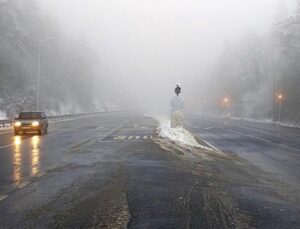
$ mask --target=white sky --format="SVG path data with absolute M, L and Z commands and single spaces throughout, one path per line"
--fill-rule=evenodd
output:
M 147 96 L 147 103 L 155 102 L 165 95 L 165 91 L 172 93 L 175 82 L 180 82 L 188 88 L 194 86 L 193 78 L 202 76 L 218 55 L 224 40 L 234 41 L 246 31 L 251 29 L 260 34 L 266 33 L 271 24 L 274 13 L 278 6 L 278 0 L 104 0 L 43 0 L 42 3 L 59 19 L 63 29 L 73 36 L 84 36 L 98 52 L 101 59 L 101 73 L 107 76 L 107 80 L 113 82 L 123 82 L 118 85 L 129 88 L 128 93 L 135 97 L 140 94 L 147 93 L 148 88 L 156 91 L 156 97 L 149 94 Z M 291 12 L 294 5 L 294 0 L 286 0 L 287 5 Z M 136 99 L 136 103 L 145 103 L 145 101 Z

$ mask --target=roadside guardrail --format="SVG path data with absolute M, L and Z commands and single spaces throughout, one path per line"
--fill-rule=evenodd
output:
M 0 129 L 7 128 L 11 127 L 12 123 L 12 121 L 10 120 L 0 120 Z
M 95 115 L 104 113 L 106 112 L 94 112 L 96 113 L 91 113 L 73 114 L 64 115 L 52 116 L 47 116 L 48 120 L 54 122 L 64 121 L 71 120 L 75 118 L 81 118 Z M 3 129 L 10 129 L 8 128 L 12 127 L 14 121 L 13 119 L 7 120 L 0 120 L 0 130 Z

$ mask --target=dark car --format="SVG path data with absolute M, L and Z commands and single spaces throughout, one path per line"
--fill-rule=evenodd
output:
M 46 134 L 48 129 L 48 120 L 44 112 L 20 112 L 19 117 L 15 119 L 13 126 L 15 135 L 17 135 L 21 133 L 36 132 L 40 135 L 42 134 Z

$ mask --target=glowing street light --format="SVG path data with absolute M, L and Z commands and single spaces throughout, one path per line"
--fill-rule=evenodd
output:
M 282 93 L 278 93 L 277 95 L 277 99 L 279 103 L 279 113 L 278 118 L 279 116 L 278 120 L 279 118 L 279 123 L 281 123 L 281 118 L 282 108 L 282 104 L 284 97 Z
M 230 101 L 228 97 L 225 97 L 223 101 L 225 105 L 226 104 L 229 104 L 229 100 Z
M 222 99 L 222 103 L 224 107 L 229 107 L 231 104 L 231 99 L 229 97 L 225 97 Z
M 231 99 L 227 96 L 225 96 L 222 100 L 222 105 L 225 109 L 224 110 L 227 114 L 225 115 L 231 118 L 231 111 L 232 113 L 231 108 Z

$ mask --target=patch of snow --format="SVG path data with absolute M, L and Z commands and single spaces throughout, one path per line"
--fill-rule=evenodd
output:
M 163 118 L 158 118 L 159 124 L 159 136 L 163 138 L 166 138 L 180 145 L 185 146 L 196 147 L 207 150 L 211 151 L 211 149 L 202 145 L 199 144 L 195 139 L 193 135 L 187 130 L 182 127 L 172 128 L 171 129 L 171 125 L 170 120 Z

